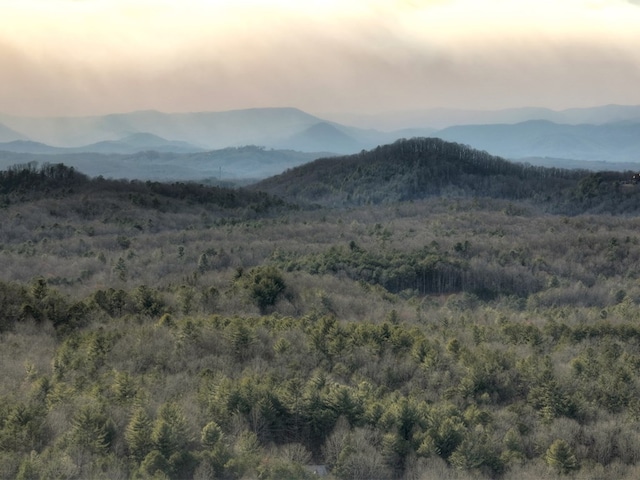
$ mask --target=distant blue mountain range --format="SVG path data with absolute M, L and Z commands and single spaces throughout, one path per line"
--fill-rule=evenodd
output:
M 354 127 L 315 116 L 294 108 L 272 108 L 237 110 L 223 112 L 167 113 L 148 111 L 99 116 L 35 118 L 0 115 L 0 150 L 17 153 L 58 155 L 82 152 L 109 154 L 132 154 L 148 151 L 179 154 L 187 154 L 253 145 L 278 150 L 292 150 L 326 155 L 352 153 L 392 142 L 399 138 L 431 136 L 460 143 L 513 160 L 544 158 L 597 162 L 640 162 L 640 107 L 611 105 L 599 107 L 558 111 L 530 108 L 491 111 L 435 110 L 389 114 L 388 123 L 405 127 L 386 131 L 380 129 Z M 430 125 L 443 125 L 454 121 L 459 123 L 436 129 Z M 384 124 L 379 117 L 376 123 Z

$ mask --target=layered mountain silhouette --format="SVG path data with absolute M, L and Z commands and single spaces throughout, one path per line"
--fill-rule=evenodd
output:
M 69 153 L 87 152 L 100 153 L 110 153 L 131 154 L 143 151 L 170 152 L 179 153 L 191 153 L 205 150 L 185 142 L 175 141 L 169 141 L 155 135 L 146 133 L 135 133 L 118 140 L 97 142 L 93 144 L 76 147 L 55 147 L 40 142 L 36 142 L 28 140 L 17 140 L 9 142 L 0 143 L 0 150 L 18 153 L 29 153 L 51 155 Z
M 443 139 L 463 143 L 507 158 L 518 159 L 529 157 L 554 157 L 592 161 L 615 161 L 619 162 L 640 161 L 640 121 L 624 121 L 599 125 L 591 124 L 568 125 L 541 120 L 533 120 L 514 124 L 475 125 L 455 126 L 438 131 L 435 135 Z
M 314 157 L 361 152 L 403 138 L 431 136 L 459 143 L 510 159 L 539 164 L 562 166 L 586 162 L 581 168 L 595 168 L 603 162 L 634 163 L 640 161 L 640 107 L 611 105 L 595 108 L 558 111 L 535 108 L 525 108 L 493 111 L 449 110 L 442 109 L 389 115 L 389 123 L 404 128 L 385 131 L 369 128 L 357 128 L 318 117 L 294 108 L 261 108 L 221 112 L 171 113 L 148 111 L 100 116 L 35 118 L 0 115 L 0 150 L 17 153 L 61 155 L 82 152 L 129 155 L 152 151 L 163 153 L 188 154 L 254 145 L 268 149 L 317 153 Z M 445 128 L 435 129 L 431 126 L 446 124 Z M 282 164 L 282 171 L 290 166 Z
M 62 163 L 93 177 L 101 176 L 107 178 L 164 181 L 199 181 L 232 183 L 241 184 L 265 178 L 318 158 L 322 154 L 301 152 L 290 150 L 273 150 L 255 146 L 235 147 L 223 149 L 189 153 L 159 152 L 148 149 L 130 154 L 112 153 L 78 152 L 67 149 L 58 149 L 65 153 L 41 153 L 42 143 L 12 141 L 17 150 L 20 145 L 21 151 L 5 151 L 0 147 L 0 169 L 19 164 L 26 164 L 34 162 L 38 164 L 53 164 Z M 50 151 L 54 147 L 43 146 Z
M 141 151 L 171 152 L 178 153 L 191 153 L 205 150 L 183 141 L 170 141 L 153 134 L 147 133 L 134 133 L 119 140 L 98 142 L 87 146 L 70 149 L 76 151 L 88 151 L 102 153 L 133 153 Z
M 558 111 L 546 108 L 526 107 L 492 110 L 481 110 L 454 108 L 437 108 L 407 111 L 389 112 L 372 115 L 343 114 L 336 115 L 335 119 L 344 123 L 359 125 L 363 127 L 393 131 L 421 126 L 428 126 L 435 130 L 457 125 L 513 124 L 533 120 L 545 120 L 560 124 L 593 124 L 598 125 L 630 120 L 635 121 L 640 120 L 640 106 L 628 105 L 604 105 L 595 107 L 579 108 L 572 108 Z
M 324 122 L 324 120 L 293 108 L 264 108 L 218 112 L 180 113 L 165 113 L 150 111 L 87 117 L 51 118 L 35 118 L 0 116 L 0 120 L 10 128 L 22 134 L 24 138 L 54 146 L 72 148 L 81 147 L 85 148 L 92 147 L 101 142 L 114 141 L 121 142 L 134 134 L 146 134 L 174 141 L 185 142 L 201 149 L 218 149 L 236 146 L 255 145 L 274 147 L 287 144 L 287 139 L 302 135 L 309 128 Z

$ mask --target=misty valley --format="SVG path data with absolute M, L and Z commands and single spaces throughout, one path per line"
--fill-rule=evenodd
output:
M 358 127 L 315 116 L 294 108 L 258 108 L 218 112 L 172 113 L 148 111 L 85 117 L 21 117 L 0 114 L 0 169 L 31 162 L 46 163 L 63 163 L 93 177 L 118 178 L 158 181 L 195 181 L 213 184 L 244 185 L 269 177 L 319 158 L 357 153 L 390 143 L 400 138 L 433 137 L 466 145 L 516 162 L 540 166 L 598 171 L 605 170 L 623 171 L 634 170 L 640 157 L 640 107 L 616 105 L 559 111 L 526 108 L 486 111 L 436 109 L 399 114 L 394 118 L 367 119 L 381 128 Z M 368 120 L 356 117 L 350 120 L 366 126 Z
M 207 131 L 225 127 L 229 135 L 239 113 L 208 119 L 207 127 L 168 146 L 167 117 L 151 112 L 136 115 L 138 134 L 123 142 L 143 148 L 124 151 L 122 142 L 91 151 L 46 150 L 46 124 L 2 117 L 4 141 L 0 179 L 0 478 L 35 479 L 307 479 L 596 479 L 640 478 L 640 185 L 624 162 L 632 161 L 634 122 L 627 120 L 623 138 L 616 120 L 601 128 L 571 127 L 573 156 L 545 147 L 524 156 L 511 132 L 511 161 L 444 137 L 405 135 L 381 143 L 372 131 L 355 133 L 287 109 L 268 113 L 276 142 L 261 142 L 255 127 L 253 141 L 231 146 L 201 145 Z M 606 145 L 604 137 L 629 151 L 614 168 L 586 168 L 583 145 Z M 93 118 L 56 135 L 84 132 L 76 145 L 102 141 L 92 134 L 124 123 Z M 551 152 L 579 169 L 524 161 Z M 534 122 L 539 135 L 552 122 L 571 121 L 586 112 L 574 112 Z M 307 121 L 305 141 L 315 141 L 302 149 L 299 119 Z M 459 127 L 460 131 L 500 130 L 494 126 Z M 192 126 L 203 119 L 194 114 L 187 119 Z M 129 124 L 116 138 L 132 135 Z

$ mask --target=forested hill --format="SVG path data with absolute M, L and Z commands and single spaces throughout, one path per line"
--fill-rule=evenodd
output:
M 219 212 L 223 216 L 233 215 L 233 210 L 243 217 L 247 212 L 263 213 L 275 207 L 283 206 L 284 202 L 279 198 L 266 193 L 240 189 L 209 186 L 187 182 L 168 183 L 105 179 L 101 177 L 91 178 L 64 164 L 44 164 L 40 166 L 33 162 L 14 166 L 0 172 L 0 207 L 18 203 L 44 201 L 55 201 L 58 210 L 66 212 L 75 212 L 85 216 L 93 217 L 131 207 L 164 211 L 185 211 L 192 210 L 194 206 L 204 207 L 211 213 Z
M 590 174 L 586 172 L 553 168 L 535 167 L 511 162 L 472 148 L 434 138 L 415 138 L 408 140 L 403 140 L 354 155 L 321 159 L 289 170 L 280 175 L 264 180 L 253 187 L 294 201 L 333 206 L 386 203 L 418 199 L 434 196 L 480 196 L 518 200 L 527 199 L 550 204 L 565 203 L 569 197 L 575 197 L 575 189 L 580 180 Z

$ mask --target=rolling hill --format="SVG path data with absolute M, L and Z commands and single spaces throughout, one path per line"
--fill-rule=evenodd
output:
M 182 141 L 170 141 L 152 134 L 144 133 L 135 133 L 117 140 L 104 141 L 78 147 L 55 147 L 44 143 L 27 140 L 16 140 L 8 142 L 0 142 L 0 151 L 19 153 L 29 153 L 47 155 L 52 155 L 80 153 L 108 153 L 131 154 L 147 151 L 182 153 L 191 153 L 203 151 L 203 149 Z
M 631 172 L 596 172 L 540 167 L 509 161 L 463 145 L 434 138 L 415 138 L 408 140 L 404 139 L 369 151 L 347 156 L 319 159 L 257 183 L 252 188 L 277 195 L 291 202 L 332 207 L 349 207 L 367 204 L 389 204 L 423 199 L 431 197 L 476 198 L 493 198 L 524 202 L 550 212 L 569 214 L 586 213 L 632 213 L 640 210 L 640 187 L 631 182 Z
M 54 147 L 40 142 L 36 142 L 28 140 L 13 140 L 15 141 L 3 142 L 0 143 L 0 152 L 5 153 L 24 153 L 46 155 L 54 155 L 69 152 L 69 149 L 58 147 Z
M 376 204 L 410 200 L 439 195 L 475 195 L 517 199 L 532 198 L 568 187 L 583 173 L 564 170 L 532 167 L 514 163 L 462 145 L 435 138 L 416 138 L 409 140 L 399 140 L 392 144 L 378 147 L 370 151 L 348 156 L 322 159 L 300 166 L 258 183 L 254 187 L 295 201 L 310 202 L 326 205 L 354 205 L 370 203 Z
M 170 141 L 153 134 L 140 132 L 129 135 L 121 139 L 114 141 L 103 141 L 81 147 L 68 149 L 75 152 L 117 153 L 128 154 L 144 151 L 166 152 L 181 153 L 191 153 L 203 151 L 203 149 L 182 141 Z
M 192 182 L 144 182 L 99 178 L 91 178 L 72 167 L 62 164 L 48 164 L 40 166 L 33 164 L 25 164 L 0 171 L 0 193 L 4 206 L 11 204 L 35 202 L 42 200 L 60 201 L 69 204 L 61 208 L 71 211 L 81 211 L 90 216 L 94 215 L 98 210 L 103 213 L 113 208 L 121 209 L 133 204 L 143 208 L 156 209 L 164 205 L 174 209 L 179 205 L 183 207 L 196 204 L 204 205 L 221 210 L 248 209 L 265 212 L 269 209 L 284 206 L 282 199 L 261 192 L 257 192 L 246 189 L 202 185 Z M 117 199 L 118 206 L 108 205 L 107 199 Z M 92 208 L 87 208 L 88 203 L 92 203 Z

